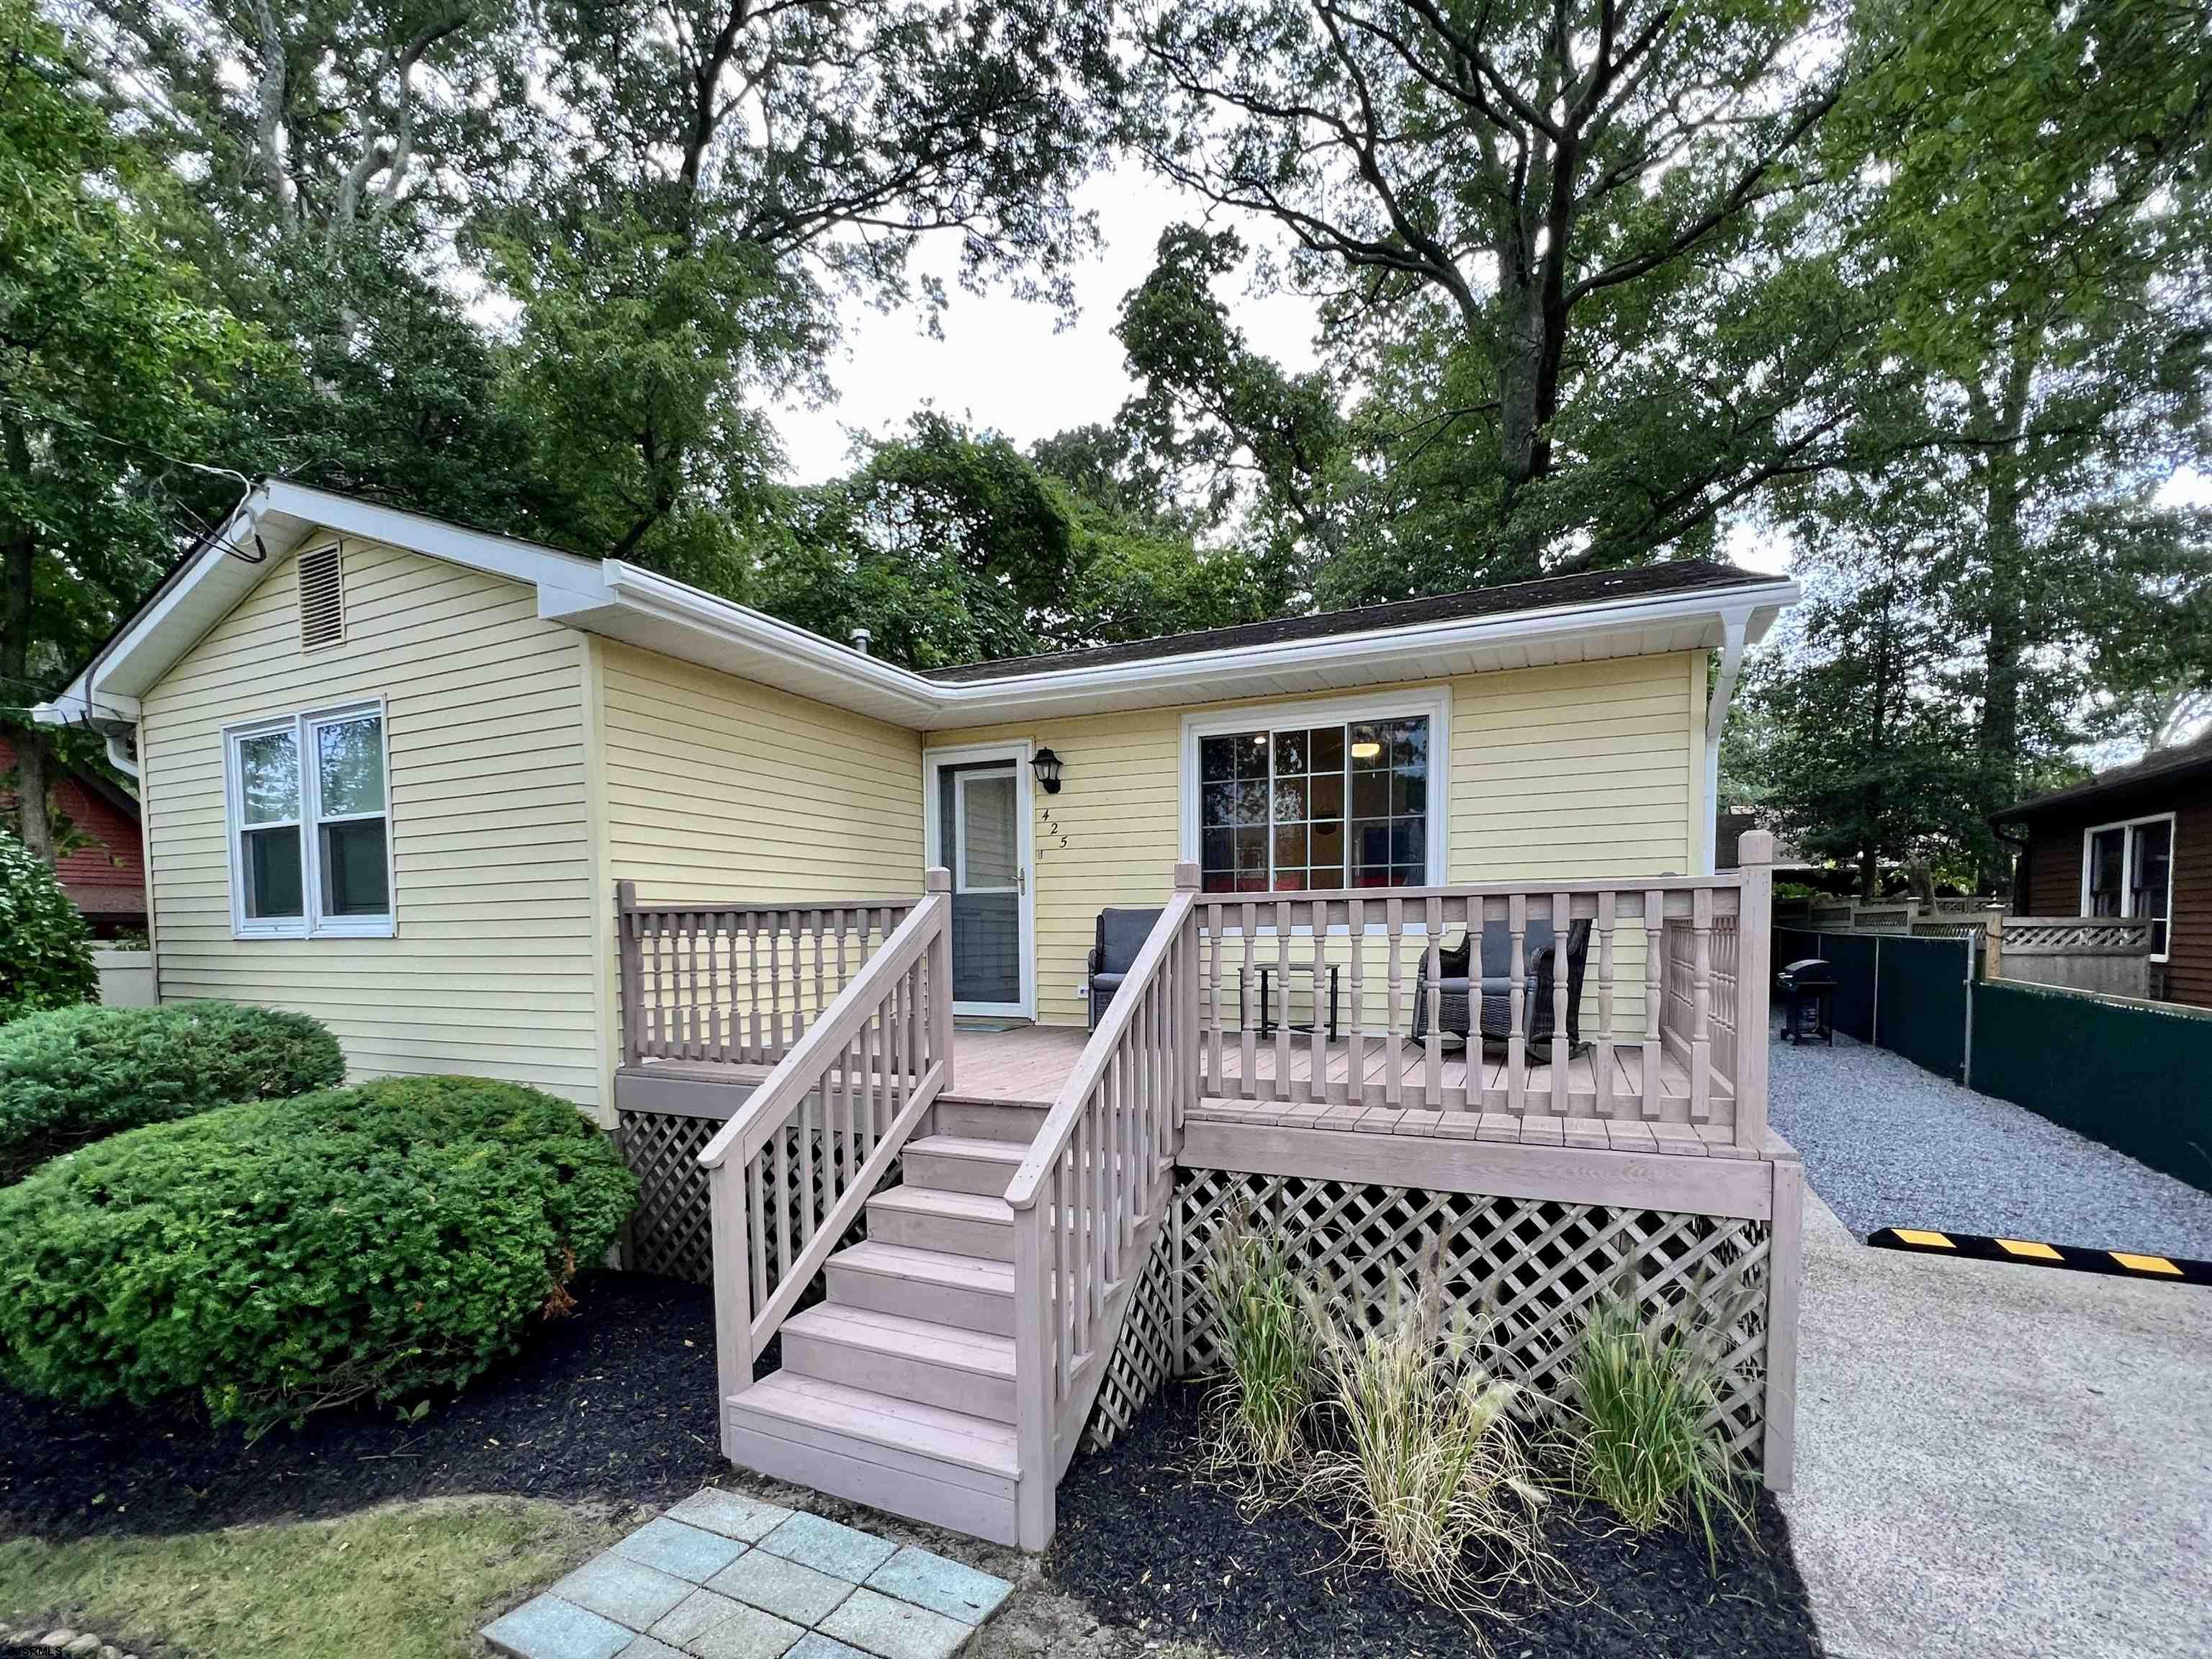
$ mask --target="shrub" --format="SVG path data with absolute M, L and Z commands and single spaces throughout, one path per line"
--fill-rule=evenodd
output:
M 83 1002 L 98 994 L 98 975 L 90 954 L 89 934 L 82 915 L 69 899 L 53 873 L 13 835 L 0 830 L 0 1023 L 26 1013 Z
M 345 1065 L 337 1042 L 319 1024 L 303 1014 L 205 1001 L 144 1009 L 77 1007 L 30 1016 L 0 1030 L 0 1182 L 13 1180 L 44 1159 L 122 1129 L 188 1116 L 219 1105 L 299 1094 L 341 1082 Z
M 1267 1474 L 1288 1468 L 1301 1455 L 1301 1424 L 1309 1407 L 1316 1356 L 1312 1327 L 1285 1248 L 1278 1235 L 1255 1231 L 1248 1214 L 1239 1212 L 1218 1234 L 1207 1262 L 1207 1288 L 1219 1316 L 1219 1336 L 1231 1374 L 1224 1417 L 1226 1443 L 1219 1449 L 1225 1462 Z
M 1492 1375 L 1481 1361 L 1480 1324 L 1464 1312 L 1446 1310 L 1440 1253 L 1432 1248 L 1414 1286 L 1394 1278 L 1381 1317 L 1370 1322 L 1345 1295 L 1315 1296 L 1311 1315 L 1320 1335 L 1332 1427 L 1343 1436 L 1341 1444 L 1324 1443 L 1316 1454 L 1312 1486 L 1341 1503 L 1354 1544 L 1370 1548 L 1395 1576 L 1441 1602 L 1463 1609 L 1493 1604 L 1491 1587 L 1500 1581 L 1546 1577 L 1548 1561 L 1539 1520 L 1544 1497 L 1531 1475 L 1509 1413 L 1517 1386 Z M 1470 1568 L 1470 1547 L 1486 1560 L 1484 1571 Z
M 534 1313 L 565 1308 L 567 1280 L 606 1250 L 635 1196 L 635 1182 L 609 1140 L 568 1103 L 518 1085 L 463 1078 L 392 1079 L 280 1101 L 242 1103 L 119 1134 L 53 1162 L 0 1194 L 0 1376 L 19 1388 L 88 1407 L 123 1401 L 139 1406 L 197 1391 L 214 1417 L 261 1427 L 356 1400 L 417 1400 L 459 1389 L 516 1346 Z
M 1684 1305 L 1647 1324 L 1632 1297 L 1609 1295 L 1594 1305 L 1578 1336 L 1571 1371 L 1574 1399 L 1569 1462 L 1577 1490 L 1604 1503 L 1637 1530 L 1650 1532 L 1686 1509 L 1702 1528 L 1711 1561 L 1718 1558 L 1715 1520 L 1723 1515 L 1752 1535 L 1745 1475 L 1711 1426 L 1715 1420 L 1725 1332 L 1735 1323 L 1736 1313 L 1702 1314 L 1703 1298 L 1693 1294 Z

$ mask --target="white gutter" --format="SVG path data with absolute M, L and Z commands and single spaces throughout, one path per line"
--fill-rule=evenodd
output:
M 1048 670 L 969 682 L 936 680 L 632 565 L 610 561 L 604 566 L 605 598 L 626 608 L 676 622 L 720 641 L 763 652 L 845 679 L 906 705 L 915 715 L 1019 716 L 1045 705 L 1149 685 L 1387 659 L 1553 636 L 1614 631 L 1711 616 L 1723 596 L 1728 645 L 1711 730 L 1717 734 L 1754 611 L 1793 604 L 1801 593 L 1795 581 L 1781 577 L 1756 587 L 1654 596 L 1371 629 L 1312 639 L 1176 653 L 1133 661 Z M 576 622 L 606 601 L 567 594 L 541 595 L 540 615 Z
M 1746 646 L 1747 630 L 1752 614 L 1749 609 L 1731 609 L 1723 613 L 1724 642 L 1721 660 L 1710 700 L 1706 731 L 1705 778 L 1701 836 L 1703 844 L 1700 874 L 1714 874 L 1717 862 L 1717 781 L 1722 740 Z

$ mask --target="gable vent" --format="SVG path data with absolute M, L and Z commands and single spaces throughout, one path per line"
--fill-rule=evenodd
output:
M 341 551 L 337 544 L 302 553 L 298 560 L 300 635 L 302 649 L 311 649 L 340 643 L 344 636 Z

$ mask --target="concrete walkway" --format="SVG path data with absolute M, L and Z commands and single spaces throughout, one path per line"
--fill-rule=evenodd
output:
M 1829 1652 L 1838 1659 L 2193 1659 L 2212 1653 L 2212 1291 L 2012 1265 L 1876 1251 L 1857 1244 L 1827 1205 L 1808 1194 L 1796 1490 L 1787 1502 L 1798 1559 Z

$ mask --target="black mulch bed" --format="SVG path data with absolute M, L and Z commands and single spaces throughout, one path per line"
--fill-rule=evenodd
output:
M 1297 1507 L 1276 1508 L 1241 1520 L 1234 1495 L 1196 1472 L 1202 1389 L 1171 1387 L 1112 1449 L 1079 1460 L 1059 1490 L 1053 1571 L 1104 1616 L 1158 1638 L 1200 1638 L 1239 1658 L 1334 1659 L 1470 1654 L 1477 1650 L 1464 1623 L 1378 1571 L 1344 1564 L 1340 1537 Z M 1499 1659 L 1797 1659 L 1822 1653 L 1778 1509 L 1762 1494 L 1758 1547 L 1734 1532 L 1723 1541 L 1717 1576 L 1709 1567 L 1702 1539 L 1670 1532 L 1640 1540 L 1623 1534 L 1601 1513 L 1556 1503 L 1546 1533 L 1576 1588 L 1548 1606 L 1532 1597 L 1520 1622 L 1483 1620 L 1482 1630 Z
M 577 1283 L 575 1312 L 535 1330 L 519 1355 L 474 1385 L 459 1401 L 437 1402 L 420 1424 L 401 1425 L 389 1407 L 319 1413 L 297 1431 L 277 1428 L 249 1446 L 236 1428 L 215 1429 L 189 1404 L 156 1413 L 125 1409 L 86 1413 L 0 1389 L 0 1534 L 166 1533 L 258 1520 L 331 1516 L 382 1501 L 445 1494 L 483 1493 L 666 1504 L 695 1490 L 722 1466 L 715 1433 L 712 1310 L 704 1289 L 647 1275 L 601 1273 Z

